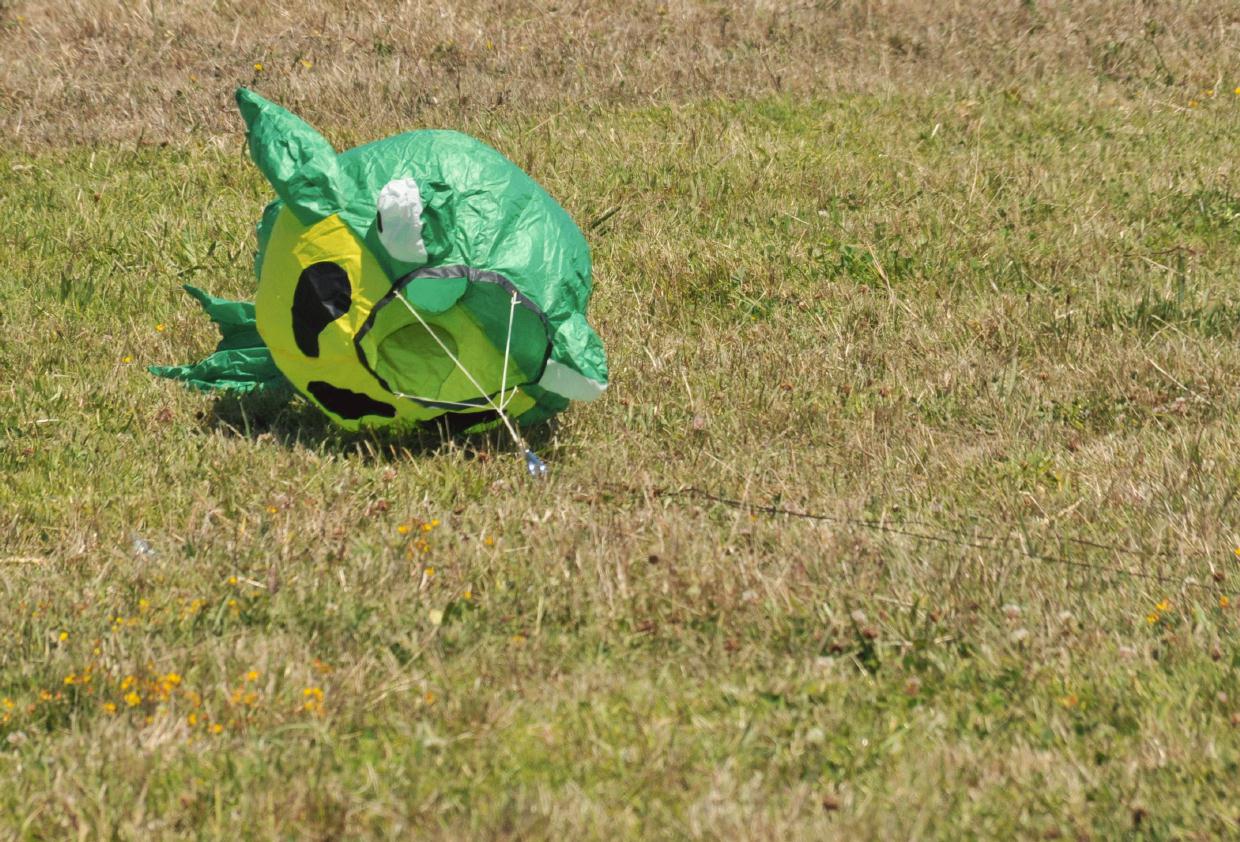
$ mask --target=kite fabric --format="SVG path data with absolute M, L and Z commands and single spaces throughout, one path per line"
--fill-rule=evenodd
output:
M 570 400 L 593 400 L 607 387 L 607 363 L 601 340 L 584 318 L 592 288 L 590 256 L 584 236 L 566 212 L 522 170 L 488 145 L 458 132 L 418 129 L 339 153 L 302 119 L 248 90 L 239 89 L 236 99 L 247 126 L 250 155 L 277 194 L 258 224 L 255 303 L 228 302 L 187 286 L 223 335 L 216 352 L 193 366 L 152 367 L 153 374 L 183 381 L 192 388 L 271 393 L 294 389 L 345 428 L 430 421 L 447 413 L 464 414 L 465 429 L 484 429 L 510 417 L 523 425 L 541 421 L 566 408 Z

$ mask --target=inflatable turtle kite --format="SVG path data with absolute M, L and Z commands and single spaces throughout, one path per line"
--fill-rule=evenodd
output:
M 591 264 L 586 240 L 566 212 L 525 173 L 493 148 L 458 132 L 419 129 L 339 153 L 298 116 L 242 88 L 235 96 L 247 126 L 250 155 L 277 194 L 257 225 L 256 302 L 228 302 L 187 287 L 224 334 L 216 353 L 194 366 L 152 367 L 152 372 L 200 388 L 248 392 L 286 389 L 289 384 L 344 428 L 424 422 L 455 412 L 465 431 L 484 429 L 510 417 L 522 425 L 541 421 L 566 408 L 570 400 L 594 400 L 607 386 L 607 368 L 603 345 L 584 317 L 591 292 Z

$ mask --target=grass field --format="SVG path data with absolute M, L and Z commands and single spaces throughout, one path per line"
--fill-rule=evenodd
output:
M 302 17 L 248 0 L 195 4 L 0 3 L 0 597 L 0 839 L 325 838 L 789 839 L 1216 838 L 1240 834 L 1240 455 L 1240 52 L 1240 12 L 1227 3 L 901 3 L 580 5 L 305 3 Z M 575 406 L 534 438 L 552 476 L 533 484 L 504 438 L 337 433 L 304 403 L 280 407 L 218 402 L 147 375 L 145 365 L 196 360 L 213 346 L 212 330 L 179 285 L 251 298 L 253 225 L 270 191 L 242 151 L 243 129 L 227 102 L 241 83 L 297 108 L 340 148 L 424 124 L 469 130 L 529 170 L 588 231 L 597 270 L 591 317 L 609 349 L 613 386 L 599 403 Z

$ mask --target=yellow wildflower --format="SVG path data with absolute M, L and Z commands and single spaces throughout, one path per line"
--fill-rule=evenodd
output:
M 223 732 L 223 726 L 219 723 L 213 723 L 210 727 L 210 733 L 217 735 Z
M 1220 608 L 1227 608 L 1230 604 L 1229 596 L 1224 595 L 1219 596 L 1219 604 Z
M 463 592 L 462 597 L 464 600 L 469 601 L 473 599 L 472 591 L 467 589 Z
M 246 682 L 253 682 L 258 680 L 261 674 L 256 670 L 252 669 L 245 674 L 244 678 Z
M 107 713 L 111 714 L 115 714 L 117 710 L 116 704 L 111 702 L 107 702 L 103 704 L 103 708 Z
M 1165 613 L 1171 609 L 1171 604 L 1168 600 L 1164 598 L 1154 608 L 1159 612 Z
M 424 569 L 424 574 L 426 578 L 433 578 L 436 572 L 433 567 L 428 567 Z
M 155 327 L 155 330 L 160 333 L 164 333 L 166 329 L 166 325 L 162 323 L 158 323 Z
M 195 726 L 198 721 L 198 713 L 192 712 L 187 715 L 186 720 L 187 724 L 191 727 Z
M 263 72 L 265 66 L 261 62 L 257 62 L 253 65 L 255 72 Z
M 132 675 L 126 675 L 120 683 L 120 689 L 123 691 L 127 690 L 135 684 L 136 678 Z
M 495 542 L 494 538 L 490 536 L 484 537 L 484 545 L 489 547 L 494 546 Z M 1240 549 L 1236 552 L 1240 555 Z
M 60 641 L 63 642 L 67 641 L 69 637 L 69 633 L 66 631 L 61 631 L 58 636 Z
M 122 364 L 128 364 L 132 363 L 133 359 L 132 355 L 126 355 L 122 357 Z
M 278 508 L 272 504 L 267 507 L 267 512 L 270 514 L 275 514 L 278 512 Z
M 1068 694 L 1060 699 L 1060 704 L 1067 708 L 1072 708 L 1077 706 L 1079 701 L 1076 694 Z
M 123 697 L 126 704 L 130 707 L 134 707 L 140 704 L 142 700 L 140 695 L 135 691 L 131 691 Z
M 235 575 L 231 576 L 227 579 L 227 584 L 234 586 L 238 584 L 238 579 Z
M 1189 99 L 1188 106 L 1191 110 L 1197 108 L 1199 104 L 1197 100 L 1193 99 Z
M 11 698 L 5 697 L 0 702 L 0 706 L 2 706 L 7 710 L 12 710 L 15 706 L 15 704 Z
M 71 686 L 75 684 L 77 680 L 77 675 L 71 674 L 64 678 L 63 683 L 68 686 Z
M 407 535 L 411 530 L 411 526 L 408 524 L 400 524 L 397 528 L 398 534 L 403 535 Z M 1240 550 L 1237 551 L 1240 553 Z
M 1152 625 L 1158 622 L 1159 616 L 1157 612 L 1152 612 L 1146 616 L 1147 623 Z
M 313 67 L 313 61 L 305 58 L 301 58 L 300 62 L 304 68 L 309 69 Z
M 427 705 L 433 705 L 436 700 L 435 694 L 431 691 L 427 691 L 424 695 L 424 700 Z

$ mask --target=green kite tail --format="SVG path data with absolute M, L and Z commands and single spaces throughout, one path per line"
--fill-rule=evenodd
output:
M 491 147 L 460 133 L 420 129 L 339 153 L 301 118 L 243 88 L 236 99 L 247 126 L 251 157 L 277 194 L 258 224 L 256 303 L 226 302 L 189 289 L 220 327 L 224 336 L 216 353 L 194 366 L 151 368 L 154 374 L 181 380 L 195 388 L 247 391 L 292 388 L 345 428 L 429 421 L 449 413 L 465 416 L 463 427 L 483 428 L 506 416 L 524 425 L 545 420 L 577 400 L 594 400 L 607 388 L 607 362 L 602 343 L 585 316 L 592 289 L 590 254 L 584 237 L 567 213 L 523 171 Z
M 157 376 L 180 381 L 194 389 L 202 391 L 219 390 L 236 393 L 259 393 L 270 396 L 293 395 L 293 388 L 276 365 L 269 350 L 263 342 L 256 328 L 254 304 L 217 298 L 193 286 L 185 285 L 183 289 L 199 302 L 205 312 L 220 329 L 221 338 L 215 352 L 196 364 L 176 366 L 149 366 L 148 371 Z

